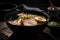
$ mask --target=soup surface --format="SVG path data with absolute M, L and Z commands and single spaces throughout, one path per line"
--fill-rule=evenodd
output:
M 23 13 L 20 13 L 16 15 L 18 17 L 13 16 L 15 17 L 10 17 L 8 22 L 13 25 L 22 26 L 33 26 L 40 25 L 45 22 L 46 22 L 46 18 L 43 16 L 36 15 L 34 14 L 27 13 L 21 12 Z

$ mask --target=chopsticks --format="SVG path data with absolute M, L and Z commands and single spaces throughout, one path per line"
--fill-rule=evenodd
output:
M 55 7 L 52 2 L 53 1 L 49 0 L 51 7 L 52 10 L 56 9 L 55 8 Z

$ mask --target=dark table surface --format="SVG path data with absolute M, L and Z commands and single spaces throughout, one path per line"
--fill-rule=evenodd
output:
M 20 38 L 18 36 L 20 35 L 20 37 L 24 36 L 24 38 L 26 38 L 25 36 L 28 36 L 29 35 L 30 37 L 28 37 L 30 39 L 31 35 L 33 35 L 32 38 L 36 38 L 36 40 L 42 39 L 41 40 L 48 40 L 51 39 L 51 40 L 55 40 L 56 38 L 53 35 L 51 37 L 50 32 L 52 31 L 47 26 L 43 31 L 42 33 L 39 33 L 34 35 L 34 34 L 31 34 L 31 35 L 29 34 L 27 35 L 25 34 L 25 36 L 23 34 L 20 34 L 20 33 L 14 33 L 14 32 L 12 32 L 13 31 L 9 29 L 7 25 L 6 22 L 0 22 L 0 29 L 1 30 L 0 33 L 2 33 L 0 34 L 1 36 L 0 36 L 1 40 L 4 39 L 6 37 L 6 39 L 5 40 L 7 40 L 7 37 L 9 40 L 12 40 L 13 37 L 13 40 L 15 40 L 16 37 Z M 1 34 L 4 34 L 4 35 L 1 35 Z M 2 29 L 4 29 L 3 31 Z M 19 35 L 16 34 L 19 34 Z M 11 36 L 12 35 L 12 36 Z M 2 37 L 2 38 L 1 37 Z M 20 40 L 21 40 L 21 39 Z

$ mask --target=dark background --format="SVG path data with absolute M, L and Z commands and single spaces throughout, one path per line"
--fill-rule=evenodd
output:
M 49 1 L 50 0 L 0 0 L 0 2 L 10 2 L 18 4 L 26 4 L 30 6 L 42 7 L 46 7 L 50 6 Z M 60 5 L 60 0 L 51 0 L 55 6 L 60 6 L 59 3 Z
M 48 9 L 46 8 L 50 6 L 49 0 L 0 0 L 0 4 L 2 2 L 9 2 L 7 3 L 11 2 L 9 3 L 14 3 L 18 5 L 23 4 L 27 4 L 25 5 L 37 7 L 44 10 Z M 54 5 L 59 7 L 60 5 L 60 0 L 51 0 Z

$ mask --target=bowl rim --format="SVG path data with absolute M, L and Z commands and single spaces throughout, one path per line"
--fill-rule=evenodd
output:
M 7 10 L 1 9 L 1 11 L 9 11 L 13 10 L 17 8 L 17 5 L 14 3 L 0 3 L 0 5 L 9 4 L 15 6 L 14 8 L 10 9 L 5 9 Z

